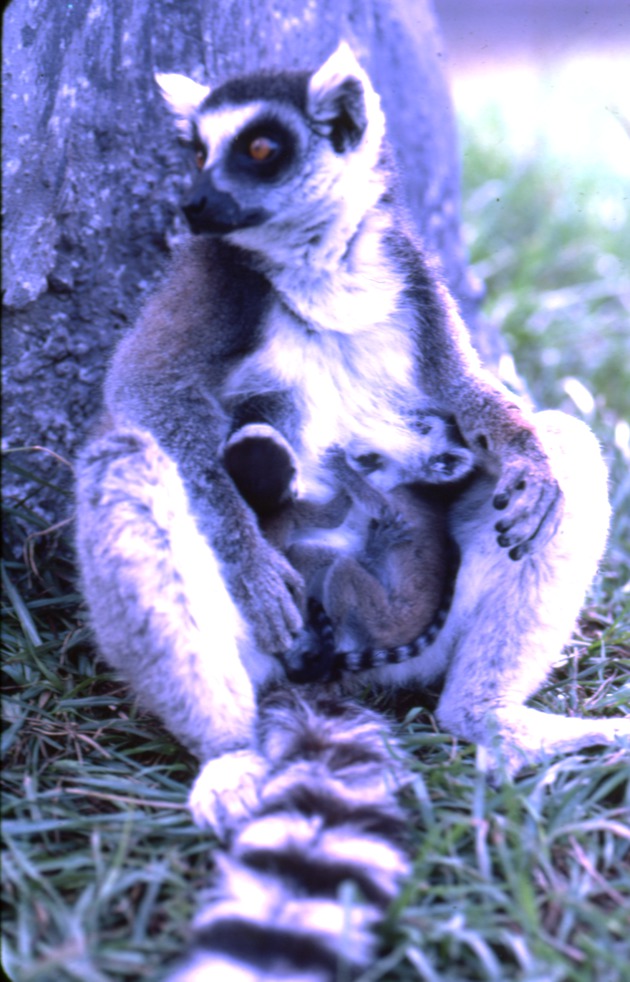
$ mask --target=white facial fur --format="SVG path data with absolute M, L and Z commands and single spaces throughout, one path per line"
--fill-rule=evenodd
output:
M 266 104 L 254 102 L 241 106 L 223 106 L 210 112 L 198 114 L 196 119 L 198 136 L 207 150 L 207 156 L 204 166 L 204 170 L 212 167 L 217 168 L 215 181 L 219 187 L 221 178 L 220 163 L 222 158 L 225 154 L 227 146 L 233 139 L 235 134 L 243 129 L 267 108 Z

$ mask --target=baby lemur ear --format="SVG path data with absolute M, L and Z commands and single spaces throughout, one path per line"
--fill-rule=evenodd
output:
M 337 49 L 311 78 L 309 83 L 307 109 L 317 131 L 330 139 L 336 153 L 342 153 L 357 146 L 361 141 L 369 120 L 370 104 L 375 102 L 378 109 L 378 98 L 352 50 L 346 42 L 341 42 Z
M 192 139 L 192 117 L 195 111 L 210 93 L 210 88 L 200 84 L 185 76 L 174 73 L 155 73 L 154 77 L 159 89 L 169 108 L 176 118 L 176 125 L 183 139 Z

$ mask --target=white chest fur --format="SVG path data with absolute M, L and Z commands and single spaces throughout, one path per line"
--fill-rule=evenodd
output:
M 383 321 L 360 327 L 353 332 L 325 328 L 312 329 L 288 310 L 278 301 L 269 315 L 265 343 L 233 372 L 223 393 L 230 399 L 277 390 L 291 390 L 300 418 L 299 432 L 293 436 L 294 448 L 301 462 L 303 491 L 309 498 L 321 493 L 319 460 L 323 451 L 333 445 L 341 445 L 354 453 L 377 452 L 402 461 L 413 448 L 415 435 L 409 424 L 410 411 L 418 401 L 412 348 L 408 332 L 402 328 L 400 312 Z

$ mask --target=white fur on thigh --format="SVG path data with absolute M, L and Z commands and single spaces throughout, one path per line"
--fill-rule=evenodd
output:
M 143 703 L 161 717 L 169 729 L 202 760 L 228 749 L 249 744 L 255 712 L 254 692 L 238 651 L 251 646 L 246 627 L 225 586 L 218 561 L 195 524 L 177 468 L 148 433 L 125 428 L 94 441 L 85 455 L 79 474 L 78 544 L 81 554 L 85 590 L 99 644 L 107 660 L 124 673 Z

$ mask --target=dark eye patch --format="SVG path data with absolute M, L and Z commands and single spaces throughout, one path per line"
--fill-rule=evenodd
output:
M 375 452 L 362 454 L 356 457 L 356 461 L 366 473 L 371 473 L 383 467 L 383 459 L 381 455 Z
M 255 179 L 272 180 L 281 176 L 290 166 L 296 155 L 296 137 L 284 126 L 275 119 L 260 119 L 253 122 L 240 132 L 233 142 L 228 156 L 227 167 L 233 174 L 240 176 L 250 176 Z

